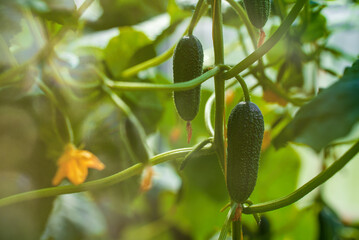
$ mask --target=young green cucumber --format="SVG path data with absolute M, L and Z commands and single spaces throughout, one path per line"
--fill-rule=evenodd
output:
M 149 155 L 148 150 L 145 144 L 142 140 L 140 134 L 138 130 L 132 121 L 128 118 L 126 118 L 125 123 L 125 130 L 127 139 L 133 153 L 139 162 L 146 164 L 148 163 L 149 159 Z
M 264 123 L 263 116 L 257 105 L 251 102 L 239 102 L 233 109 L 228 120 L 227 135 L 228 139 L 227 170 L 227 187 L 232 200 L 238 203 L 242 203 L 248 199 L 252 192 L 256 184 L 260 154 L 264 131 Z
M 188 35 L 190 36 L 185 36 L 181 39 L 176 47 L 173 58 L 173 73 L 174 83 L 179 83 L 188 81 L 194 79 L 202 74 L 203 62 L 203 51 L 202 46 L 199 40 L 193 35 Z M 187 121 L 192 121 L 198 113 L 200 100 L 200 86 L 196 87 L 196 88 L 184 91 L 174 91 L 174 100 L 177 111 L 181 118 Z
M 263 27 L 267 21 L 270 13 L 271 4 L 270 0 L 244 0 L 244 4 L 249 18 L 251 22 L 255 27 L 259 29 L 263 28 Z

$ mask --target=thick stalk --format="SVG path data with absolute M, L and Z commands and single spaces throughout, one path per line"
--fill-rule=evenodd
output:
M 237 221 L 232 221 L 232 240 L 243 240 L 242 235 L 242 220 L 240 219 Z
M 217 75 L 214 77 L 215 83 L 215 97 L 216 101 L 215 118 L 215 122 L 214 143 L 222 171 L 224 172 L 225 167 L 224 150 L 224 124 L 223 118 L 224 108 L 224 102 L 225 98 L 224 94 L 225 88 L 225 81 Z M 213 7 L 213 25 L 212 34 L 214 49 L 215 65 L 223 65 L 224 63 L 223 37 L 222 21 L 221 4 L 221 0 L 214 0 Z

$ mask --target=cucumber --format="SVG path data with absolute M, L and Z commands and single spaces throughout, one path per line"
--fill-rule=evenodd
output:
M 146 164 L 148 163 L 150 157 L 147 149 L 145 144 L 142 140 L 140 134 L 138 130 L 132 121 L 128 118 L 126 118 L 125 123 L 125 131 L 128 142 L 130 146 L 131 150 L 139 162 Z
M 269 16 L 271 7 L 271 3 L 270 0 L 244 0 L 244 4 L 249 18 L 251 22 L 255 27 L 259 29 L 263 28 L 263 27 L 267 21 Z
M 228 120 L 227 137 L 228 137 L 227 172 L 227 189 L 232 200 L 238 203 L 243 203 L 248 199 L 254 189 L 256 183 L 259 163 L 260 154 L 264 131 L 264 123 L 263 116 L 257 105 L 251 102 L 240 102 L 232 110 Z
M 174 83 L 179 83 L 188 81 L 194 79 L 202 74 L 203 62 L 203 51 L 202 46 L 199 40 L 193 35 L 188 35 L 190 36 L 185 36 L 181 39 L 176 47 L 173 58 L 173 75 Z M 174 91 L 174 100 L 177 111 L 181 118 L 187 121 L 192 121 L 195 117 L 199 111 L 200 97 L 200 86 L 193 89 L 182 91 Z

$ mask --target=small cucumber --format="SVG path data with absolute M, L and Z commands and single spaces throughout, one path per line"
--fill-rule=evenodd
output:
M 174 83 L 179 83 L 188 81 L 194 79 L 202 74 L 203 62 L 203 51 L 202 46 L 199 40 L 193 35 L 189 35 L 182 38 L 176 47 L 173 58 L 173 73 Z M 184 91 L 178 91 L 174 92 L 174 100 L 177 111 L 181 118 L 187 121 L 192 121 L 195 117 L 199 111 L 200 95 L 200 86 L 193 89 Z
M 251 22 L 255 27 L 259 29 L 263 28 L 263 27 L 267 21 L 270 13 L 271 5 L 271 1 L 269 0 L 244 0 L 244 4 L 249 18 Z
M 233 109 L 229 117 L 227 132 L 228 141 L 227 168 L 227 187 L 231 199 L 238 203 L 242 203 L 248 199 L 252 192 L 256 184 L 261 147 L 264 131 L 264 123 L 263 116 L 259 108 L 253 102 L 239 102 Z

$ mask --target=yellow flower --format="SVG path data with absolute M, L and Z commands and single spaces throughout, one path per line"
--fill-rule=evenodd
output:
M 99 170 L 104 170 L 105 166 L 95 155 L 88 151 L 84 150 L 78 150 L 75 146 L 71 144 L 67 144 L 64 152 L 57 161 L 58 169 L 52 181 L 52 185 L 58 185 L 63 179 L 67 177 L 72 183 L 76 185 L 80 184 L 84 182 L 88 174 L 88 168 L 93 168 Z

